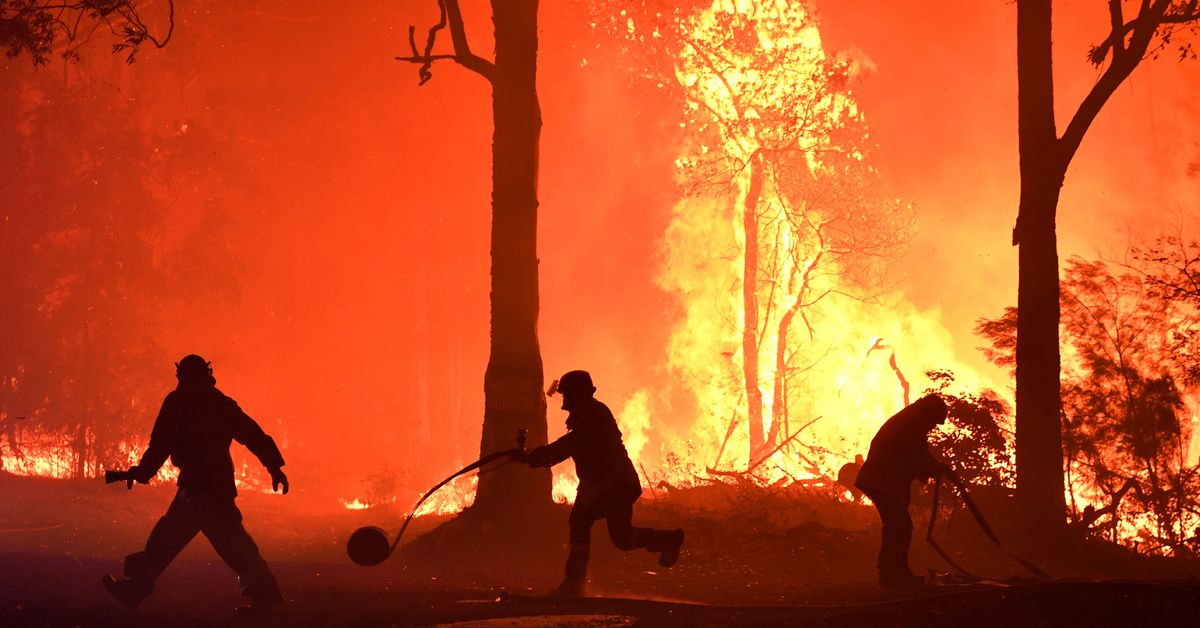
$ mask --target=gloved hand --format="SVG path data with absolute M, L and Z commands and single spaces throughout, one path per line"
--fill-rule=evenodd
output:
M 279 493 L 281 484 L 282 486 L 282 493 L 286 495 L 289 489 L 289 483 L 286 475 L 281 468 L 277 467 L 268 469 L 271 477 L 273 490 Z
M 128 470 L 128 472 L 133 479 L 140 484 L 148 484 L 150 480 L 154 477 L 155 473 L 147 469 L 145 469 L 137 465 L 135 465 Z

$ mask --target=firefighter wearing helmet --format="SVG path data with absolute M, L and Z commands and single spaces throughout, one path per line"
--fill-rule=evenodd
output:
M 288 480 L 281 468 L 285 462 L 273 439 L 229 397 L 216 388 L 210 364 L 194 353 L 176 363 L 177 388 L 167 395 L 153 427 L 150 442 L 139 463 L 128 471 L 130 478 L 144 485 L 150 481 L 169 456 L 179 471 L 177 494 L 168 509 L 152 529 L 144 550 L 126 557 L 124 567 L 125 580 L 106 575 L 101 584 L 126 607 L 134 608 L 152 591 L 156 578 L 199 532 L 206 536 L 220 557 L 240 576 L 243 592 L 252 603 L 240 611 L 257 612 L 277 606 L 283 602 L 276 580 L 242 523 L 242 516 L 234 501 L 237 494 L 229 448 L 234 440 L 246 446 L 269 471 L 274 489 L 288 493 Z
M 951 474 L 949 468 L 930 454 L 927 435 L 947 419 L 947 405 L 937 394 L 931 394 L 914 402 L 886 420 L 872 440 L 866 461 L 862 465 L 854 483 L 874 504 L 881 518 L 881 545 L 877 564 L 880 585 L 887 588 L 902 588 L 920 584 L 920 578 L 909 569 L 908 558 L 913 526 L 909 511 L 912 482 Z
M 623 550 L 645 549 L 659 554 L 659 565 L 669 568 L 678 559 L 684 536 L 683 530 L 661 530 L 632 527 L 632 507 L 641 494 L 640 481 L 626 450 L 616 420 L 606 405 L 594 398 L 595 387 L 588 371 L 574 370 L 566 373 L 552 385 L 547 394 L 562 394 L 562 409 L 569 413 L 566 422 L 567 433 L 552 443 L 532 450 L 522 460 L 532 467 L 548 467 L 570 458 L 574 460 L 579 483 L 577 496 L 569 518 L 570 549 L 566 563 L 564 579 L 554 593 L 565 596 L 581 596 L 585 594 L 590 546 L 590 530 L 595 521 L 605 518 L 610 538 L 615 546 Z

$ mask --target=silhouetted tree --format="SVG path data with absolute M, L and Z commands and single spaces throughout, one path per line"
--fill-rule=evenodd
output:
M 493 0 L 491 4 L 495 29 L 495 62 L 491 62 L 471 52 L 458 0 L 438 0 L 440 20 L 429 30 L 423 51 L 418 49 L 413 28 L 408 31 L 412 55 L 397 59 L 418 64 L 421 84 L 431 79 L 431 65 L 438 60 L 452 60 L 483 77 L 491 83 L 494 132 L 492 149 L 491 326 L 489 360 L 484 376 L 485 408 L 480 451 L 485 454 L 513 447 L 517 427 L 527 427 L 532 445 L 548 441 L 542 362 L 537 333 L 539 302 L 537 249 L 537 176 L 541 116 L 536 89 L 538 0 Z M 514 517 L 531 507 L 551 503 L 551 477 L 548 468 L 532 471 L 511 466 L 480 476 L 475 502 L 478 508 Z M 434 52 L 437 35 L 448 28 L 454 52 L 442 54 Z
M 1170 45 L 1181 27 L 1193 28 L 1200 16 L 1197 0 L 1139 0 L 1134 16 L 1126 17 L 1128 1 L 1108 0 L 1109 32 L 1089 51 L 1089 60 L 1104 71 L 1077 108 L 1060 137 L 1056 128 L 1052 60 L 1052 0 L 1017 0 L 1018 120 L 1021 186 L 1019 211 L 1013 234 L 1013 245 L 1019 245 L 1018 331 L 1016 341 L 1016 420 L 1017 496 L 1027 523 L 1044 533 L 1061 530 L 1065 523 L 1060 377 L 1058 260 L 1055 221 L 1060 191 L 1068 167 L 1089 127 L 1110 97 L 1143 59 Z M 1189 46 L 1180 46 L 1181 57 L 1194 57 Z

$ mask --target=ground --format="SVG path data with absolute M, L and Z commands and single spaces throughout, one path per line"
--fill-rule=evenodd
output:
M 1136 560 L 1113 548 L 1087 550 L 1092 559 L 1046 566 L 1056 578 L 1035 581 L 980 536 L 961 513 L 936 531 L 947 551 L 966 568 L 1006 581 L 984 584 L 948 585 L 898 593 L 882 591 L 872 581 L 878 529 L 871 509 L 812 491 L 760 491 L 715 487 L 648 496 L 635 513 L 635 523 L 688 529 L 684 555 L 674 569 L 662 569 L 644 552 L 621 553 L 610 546 L 599 523 L 593 537 L 592 599 L 568 600 L 537 597 L 557 581 L 565 548 L 565 508 L 554 511 L 537 534 L 563 540 L 546 544 L 546 551 L 490 556 L 430 544 L 428 532 L 447 518 L 419 518 L 409 532 L 417 540 L 378 568 L 352 565 L 344 556 L 344 539 L 359 525 L 380 525 L 393 532 L 401 521 L 396 510 L 303 509 L 303 499 L 255 494 L 239 498 L 247 522 L 290 599 L 287 607 L 255 622 L 267 625 L 537 625 L 710 625 L 923 626 L 1192 625 L 1200 611 L 1200 588 L 1190 574 L 1200 571 L 1194 562 Z M 99 483 L 0 477 L 0 605 L 0 626 L 193 626 L 230 624 L 240 597 L 235 578 L 201 538 L 194 542 L 160 580 L 155 593 L 135 612 L 125 611 L 108 598 L 97 582 L 104 572 L 119 573 L 121 556 L 139 548 L 150 527 L 172 497 L 171 487 L 137 487 L 133 492 Z M 948 569 L 924 543 L 923 516 L 918 516 L 912 564 L 920 571 Z

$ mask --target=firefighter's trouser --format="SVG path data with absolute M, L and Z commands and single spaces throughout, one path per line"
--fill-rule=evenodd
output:
M 223 561 L 239 575 L 243 593 L 255 600 L 268 601 L 281 598 L 276 580 L 242 522 L 242 516 L 232 497 L 192 497 L 183 489 L 179 489 L 172 503 L 151 531 L 144 550 L 126 557 L 124 571 L 126 576 L 145 585 L 147 593 L 156 579 L 170 563 L 198 533 L 203 533 Z
M 587 568 L 590 552 L 590 537 L 593 523 L 600 519 L 606 519 L 609 536 L 615 546 L 622 550 L 646 549 L 651 552 L 662 552 L 673 538 L 671 531 L 632 527 L 632 511 L 634 502 L 638 499 L 638 493 L 620 488 L 615 488 L 596 497 L 575 503 L 569 517 L 570 549 L 566 563 L 564 583 L 580 583 L 586 580 Z

